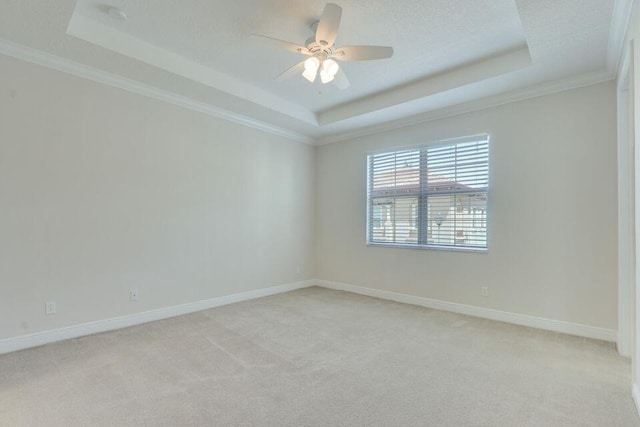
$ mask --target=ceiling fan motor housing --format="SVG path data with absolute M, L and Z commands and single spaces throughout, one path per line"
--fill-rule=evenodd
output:
M 312 36 L 305 41 L 305 45 L 310 53 L 314 54 L 318 52 L 324 52 L 328 55 L 333 54 L 333 46 L 331 46 L 320 43 L 317 42 L 314 36 Z

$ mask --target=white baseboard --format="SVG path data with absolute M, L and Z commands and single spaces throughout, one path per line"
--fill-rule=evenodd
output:
M 616 342 L 617 336 L 617 331 L 603 328 L 555 320 L 536 317 L 514 313 L 427 298 L 347 284 L 322 280 L 315 280 L 316 285 L 330 289 L 339 290 L 420 306 L 488 319 L 535 328 L 606 341 Z
M 640 391 L 637 384 L 633 382 L 632 389 L 632 397 L 634 402 L 639 416 L 640 416 Z
M 117 317 L 37 333 L 0 340 L 0 354 L 2 354 L 78 337 L 109 331 L 177 316 L 234 303 L 286 292 L 311 286 L 316 282 L 312 280 L 291 283 L 235 294 L 204 300 Z
M 308 280 L 199 301 L 163 308 L 92 322 L 0 340 L 0 354 L 16 351 L 55 342 L 118 329 L 195 312 L 234 303 L 290 291 L 316 285 L 321 287 L 349 292 L 415 305 L 530 327 L 596 339 L 615 342 L 617 337 L 617 331 L 585 325 L 530 316 L 427 298 L 322 280 Z M 634 386 L 634 399 L 639 405 L 640 397 L 637 387 Z

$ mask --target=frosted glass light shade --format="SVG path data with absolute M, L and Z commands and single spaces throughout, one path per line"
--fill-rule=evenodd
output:
M 324 61 L 322 65 L 323 69 L 327 74 L 334 77 L 339 70 L 339 66 L 337 62 L 331 59 L 329 59 Z
M 317 70 L 309 70 L 305 69 L 305 70 L 302 74 L 305 79 L 312 83 L 315 81 L 317 74 Z
M 320 61 L 315 57 L 309 57 L 304 63 L 305 70 L 302 75 L 306 79 L 311 82 L 314 82 L 316 78 L 318 70 L 320 66 Z
M 320 73 L 322 83 L 325 84 L 326 84 L 334 80 L 334 75 L 332 75 L 328 72 L 323 69 L 322 69 Z

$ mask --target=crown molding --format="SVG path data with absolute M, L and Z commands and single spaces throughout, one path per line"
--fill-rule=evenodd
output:
M 322 126 L 394 107 L 468 85 L 473 84 L 522 69 L 531 65 L 532 61 L 527 44 L 519 48 L 486 57 L 477 61 L 470 63 L 409 83 L 339 105 L 318 113 L 318 123 Z
M 318 126 L 317 118 L 314 113 L 293 102 L 284 99 L 275 94 L 253 85 L 234 76 L 223 73 L 215 69 L 188 58 L 180 54 L 152 44 L 76 11 L 72 16 L 66 31 L 67 34 L 95 45 L 158 68 L 187 79 L 224 92 L 241 99 L 250 101 L 260 106 L 273 110 L 310 125 Z
M 244 126 L 306 144 L 314 144 L 314 138 L 260 121 L 248 117 L 243 115 L 165 90 L 123 77 L 58 56 L 38 50 L 4 39 L 0 38 L 0 54 L 15 58 L 96 82 L 154 99 L 172 104 Z
M 316 138 L 247 117 L 237 113 L 123 77 L 67 59 L 0 38 L 0 54 L 19 59 L 62 72 L 172 104 L 234 123 L 309 145 L 323 145 L 408 127 L 519 101 L 615 79 L 615 73 L 608 71 L 589 73 L 541 84 L 531 87 L 435 110 L 378 125 Z
M 386 132 L 394 130 L 418 125 L 441 119 L 460 115 L 546 95 L 612 80 L 616 79 L 615 75 L 607 71 L 598 71 L 535 85 L 521 90 L 510 91 L 497 95 L 465 103 L 439 109 L 378 125 L 319 138 L 316 141 L 316 145 L 323 145 Z
M 616 0 L 614 6 L 610 27 L 610 31 L 608 44 L 606 61 L 607 65 L 607 70 L 611 73 L 617 73 L 621 60 L 624 44 L 629 26 L 635 0 Z

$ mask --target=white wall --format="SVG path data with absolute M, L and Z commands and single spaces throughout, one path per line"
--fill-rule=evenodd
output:
M 629 314 L 632 324 L 630 328 L 634 335 L 634 339 L 630 341 L 633 346 L 632 355 L 632 394 L 637 409 L 640 413 L 640 318 L 640 269 L 640 222 L 640 152 L 637 148 L 640 142 L 640 46 L 637 41 L 640 34 L 640 9 L 637 2 L 634 2 L 622 54 L 622 65 L 620 69 L 620 77 L 624 78 L 624 74 L 628 72 L 628 107 L 629 119 L 626 124 L 624 119 L 620 118 L 620 126 L 627 125 L 626 134 L 630 135 L 629 147 L 634 153 L 633 165 L 635 170 L 629 176 L 624 174 L 625 170 L 620 169 L 621 179 L 635 182 L 627 182 L 627 186 L 633 188 L 635 194 L 627 201 L 635 205 L 633 212 L 635 217 L 632 226 L 635 237 L 633 243 L 635 247 L 632 272 L 635 274 L 633 291 L 627 293 L 634 296 L 633 306 Z M 625 253 L 620 256 L 626 258 L 631 254 Z M 618 83 L 625 84 L 624 80 Z M 621 93 L 621 98 L 625 97 Z
M 308 279 L 314 276 L 313 232 L 314 214 L 314 148 L 174 106 L 9 58 L 0 56 L 0 339 L 158 308 Z M 58 314 L 45 317 L 44 302 L 56 300 Z M 140 301 L 129 302 L 129 289 L 139 287 Z
M 617 330 L 617 224 L 615 83 L 608 82 L 389 132 L 319 147 L 317 151 L 317 194 L 316 205 L 317 275 L 321 279 L 389 291 L 610 329 Z M 365 246 L 366 178 L 366 156 L 369 151 L 423 143 L 485 132 L 490 134 L 489 252 L 485 254 Z M 480 286 L 490 286 L 490 297 L 480 297 Z
M 617 152 L 618 160 L 617 164 L 618 186 L 618 330 L 617 348 L 620 354 L 628 357 L 632 357 L 634 344 L 635 288 L 635 237 L 634 174 L 634 148 L 632 106 L 633 94 L 631 84 L 632 79 L 627 48 L 625 51 L 625 58 L 619 68 L 617 83 Z

